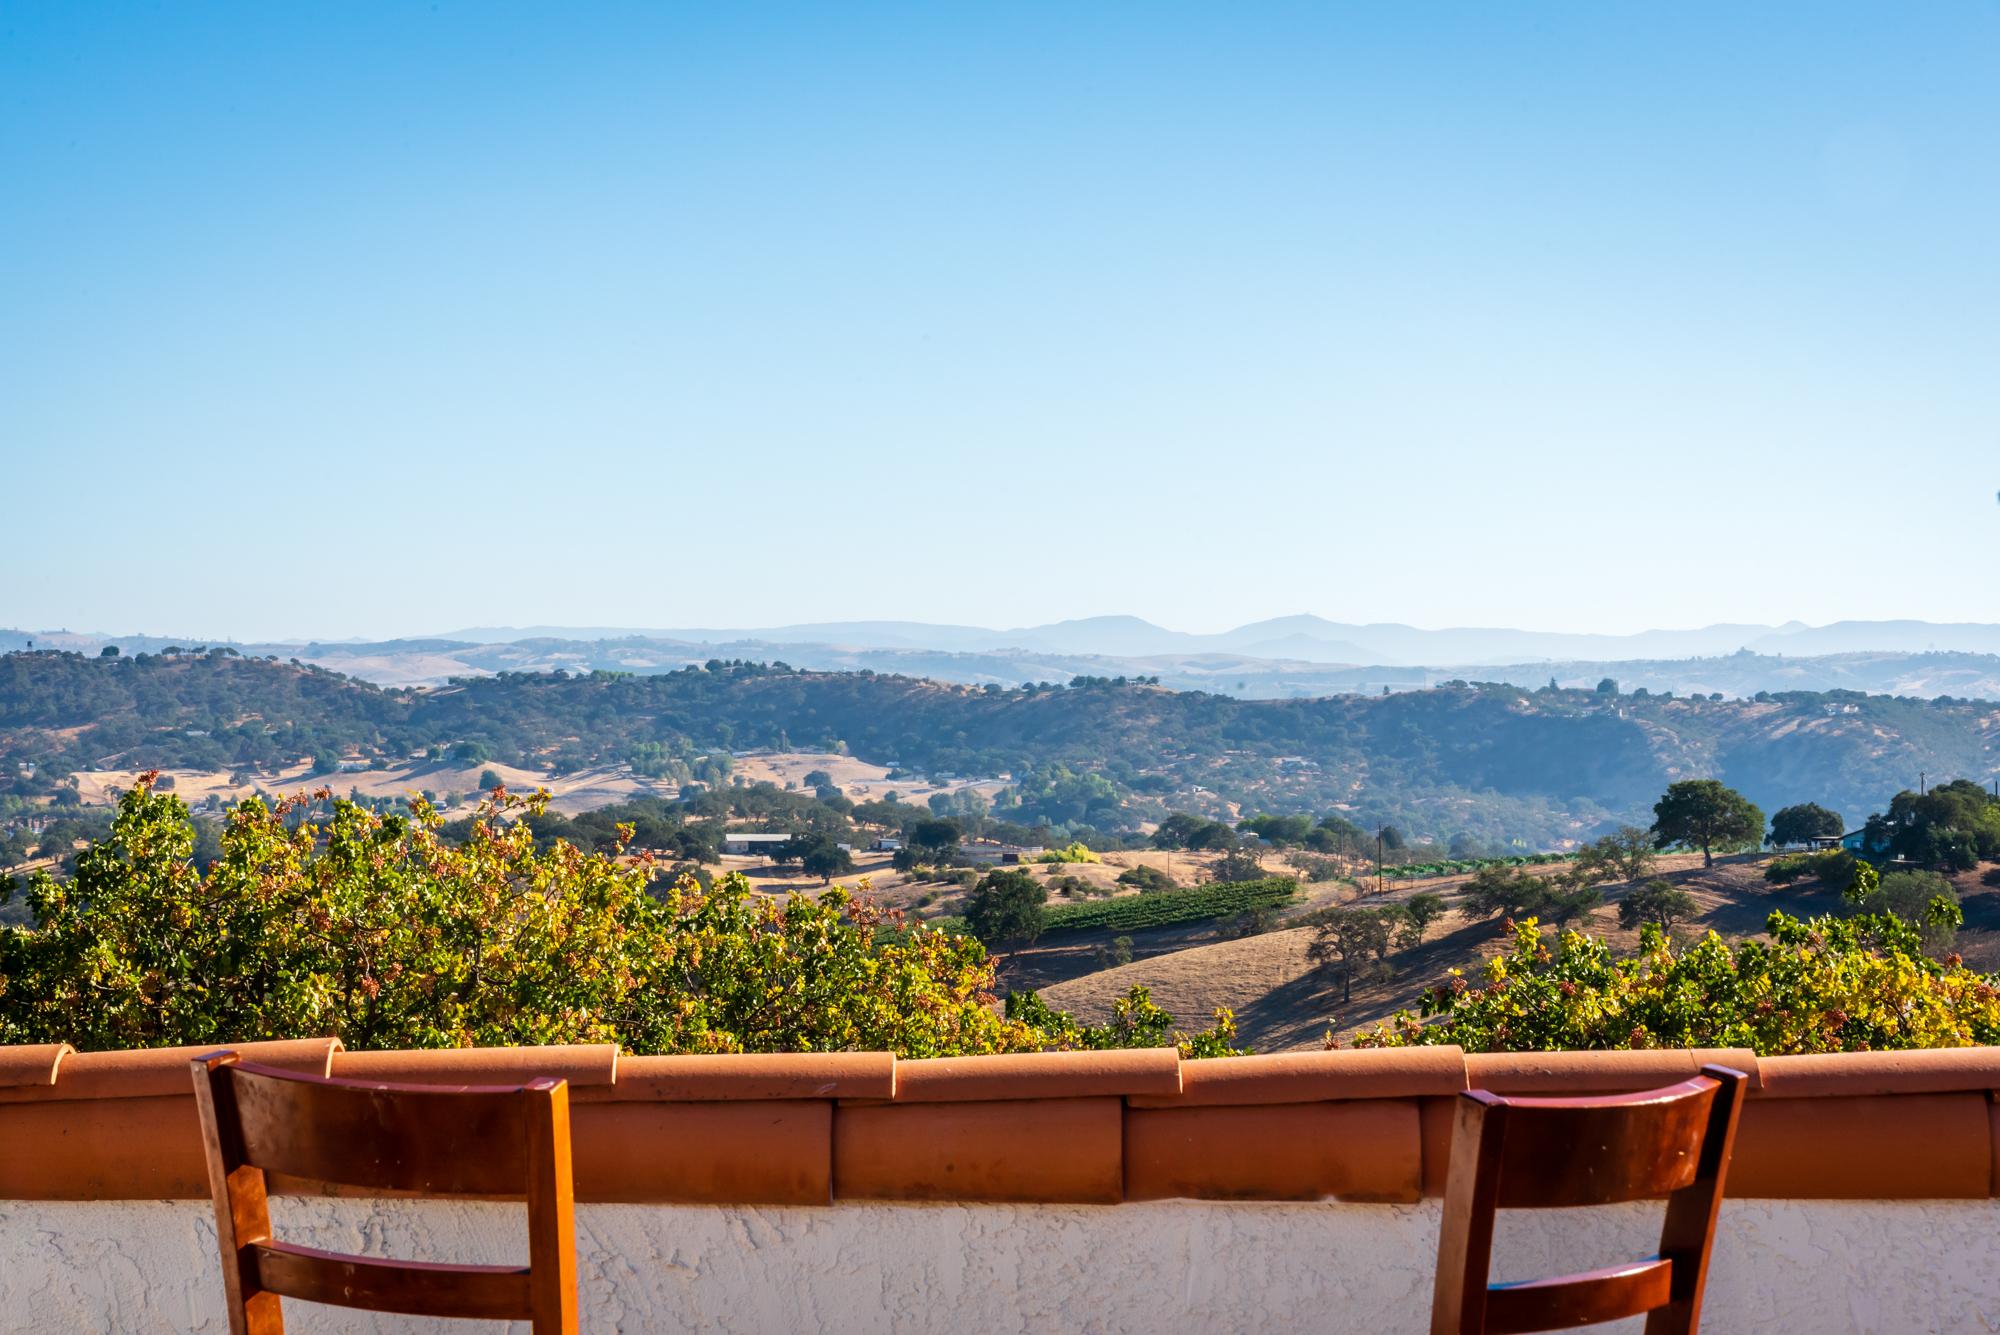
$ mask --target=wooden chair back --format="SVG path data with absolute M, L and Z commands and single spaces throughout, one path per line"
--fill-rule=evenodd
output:
M 1700 1076 L 1662 1089 L 1602 1098 L 1505 1098 L 1486 1091 L 1468 1091 L 1458 1102 L 1440 1243 L 1432 1322 L 1432 1335 L 1496 1335 L 1567 1328 L 1648 1313 L 1647 1335 L 1691 1335 L 1697 1328 L 1714 1228 L 1747 1076 L 1729 1068 L 1705 1065 Z M 1536 1281 L 1498 1285 L 1488 1284 L 1495 1211 L 1601 1205 L 1662 1197 L 1668 1201 L 1658 1253 L 1645 1260 Z
M 193 1060 L 194 1089 L 205 1143 L 232 1335 L 282 1335 L 281 1297 L 402 1314 L 530 1321 L 535 1335 L 574 1335 L 576 1331 L 573 1199 L 566 1081 L 542 1078 L 520 1087 L 415 1086 L 329 1079 L 240 1062 L 232 1051 L 216 1051 Z M 530 1256 L 528 1265 L 465 1265 L 368 1258 L 290 1245 L 273 1239 L 267 1202 L 266 1172 L 386 1192 L 526 1199 Z

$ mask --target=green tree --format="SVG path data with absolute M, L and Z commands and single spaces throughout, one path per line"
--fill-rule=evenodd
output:
M 1603 904 L 1603 892 L 1596 886 L 1572 872 L 1559 877 L 1538 909 L 1559 931 L 1565 930 L 1572 921 L 1586 919 Z
M 992 964 L 978 941 L 914 924 L 888 930 L 873 906 L 837 887 L 816 897 L 755 895 L 740 875 L 654 887 L 652 859 L 537 845 L 530 822 L 543 799 L 488 799 L 457 843 L 441 838 L 439 817 L 419 800 L 407 818 L 336 800 L 322 819 L 301 803 L 246 800 L 231 810 L 215 863 L 199 870 L 186 806 L 143 781 L 124 796 L 109 835 L 80 854 L 73 881 L 38 873 L 28 889 L 31 926 L 0 929 L 0 1043 L 69 1041 L 91 1049 L 208 1044 L 331 1033 L 353 1048 L 617 1041 L 631 1053 L 888 1049 L 912 1056 L 1037 1049 L 1045 1036 L 992 1010 Z
M 944 866 L 957 859 L 962 830 L 957 821 L 948 819 L 922 819 L 914 822 L 905 833 L 906 849 L 919 865 Z
M 1387 974 L 1386 956 L 1393 942 L 1396 923 L 1402 916 L 1396 909 L 1339 906 L 1321 910 L 1313 919 L 1314 935 L 1308 946 L 1308 960 L 1319 967 L 1337 967 L 1342 991 L 1342 1004 L 1351 1004 L 1353 984 L 1357 971 L 1370 978 Z
M 1817 804 L 1808 802 L 1783 808 L 1772 817 L 1768 842 L 1775 846 L 1805 845 L 1817 839 L 1841 837 L 1847 831 L 1842 815 Z
M 1488 918 L 1500 915 L 1516 917 L 1525 912 L 1536 912 L 1549 895 L 1549 886 L 1545 880 L 1519 868 L 1499 865 L 1488 865 L 1480 869 L 1466 884 L 1460 904 L 1460 915 L 1471 919 Z
M 2000 859 L 2000 800 L 1969 780 L 1956 780 L 1921 793 L 1903 791 L 1893 799 L 1888 813 L 1871 816 L 1865 828 L 1868 849 L 1886 849 L 1896 856 L 1921 865 L 1962 871 L 1971 869 L 1982 859 Z
M 1715 849 L 1729 850 L 1757 846 L 1764 837 L 1764 820 L 1761 810 L 1738 793 L 1712 778 L 1674 782 L 1655 807 L 1656 820 L 1652 831 L 1658 847 L 1683 846 L 1702 850 L 1706 866 L 1712 867 Z
M 1163 819 L 1150 838 L 1155 847 L 1164 850 L 1225 850 L 1234 847 L 1237 841 L 1234 830 L 1221 822 L 1182 812 L 1173 812 Z
M 1652 832 L 1633 826 L 1624 826 L 1588 845 L 1576 860 L 1575 867 L 1585 873 L 1590 884 L 1639 881 L 1649 875 L 1656 863 L 1656 850 Z
M 1897 871 L 1879 876 L 1872 874 L 1858 880 L 1843 897 L 1865 914 L 1890 914 L 1917 927 L 1927 952 L 1937 953 L 1949 948 L 1964 920 L 1957 891 L 1949 878 L 1932 871 Z
M 1699 907 L 1692 895 L 1664 879 L 1656 879 L 1631 892 L 1618 902 L 1619 920 L 1622 927 L 1630 929 L 1649 924 L 1669 933 L 1675 925 L 1692 917 Z
M 1415 894 L 1400 904 L 1403 922 L 1398 929 L 1398 948 L 1409 949 L 1419 945 L 1431 924 L 1443 917 L 1447 907 L 1443 895 L 1427 891 Z
M 1208 869 L 1209 880 L 1216 883 L 1246 882 L 1262 879 L 1265 875 L 1261 862 L 1255 854 L 1246 850 L 1234 850 L 1223 854 Z
M 1142 864 L 1122 872 L 1116 879 L 1117 884 L 1131 887 L 1143 894 L 1179 889 L 1179 885 L 1170 875 L 1156 867 Z
M 794 835 L 781 846 L 785 861 L 796 860 L 805 874 L 819 877 L 823 884 L 830 884 L 833 876 L 850 874 L 854 868 L 852 857 L 830 834 L 814 831 Z
M 1041 935 L 1046 918 L 1047 888 L 1024 870 L 1009 869 L 987 872 L 967 897 L 963 916 L 973 936 L 990 948 L 1030 945 Z
M 1283 815 L 1263 814 L 1239 822 L 1238 829 L 1255 834 L 1266 842 L 1280 847 L 1302 844 L 1309 838 L 1316 827 L 1311 817 L 1303 815 Z
M 1424 993 L 1417 1010 L 1402 1012 L 1356 1042 L 1363 1047 L 1453 1043 L 1473 1052 L 1656 1048 L 1745 1047 L 1766 1055 L 2000 1044 L 2000 991 L 1989 976 L 1925 956 L 1916 928 L 1891 915 L 1800 920 L 1775 912 L 1767 922 L 1770 941 L 1747 940 L 1733 950 L 1713 931 L 1680 950 L 1657 927 L 1643 927 L 1638 955 L 1619 959 L 1601 939 L 1570 931 L 1549 939 L 1532 920 L 1517 924 L 1511 949 L 1485 965 L 1481 986 L 1454 974 Z

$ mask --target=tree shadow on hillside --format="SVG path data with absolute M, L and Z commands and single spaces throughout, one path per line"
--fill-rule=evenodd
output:
M 1454 966 L 1475 977 L 1483 961 L 1495 953 L 1505 940 L 1503 919 L 1465 920 L 1453 916 L 1452 925 L 1410 950 L 1393 953 L 1388 960 L 1395 973 L 1385 981 L 1355 984 L 1351 1001 L 1344 1003 L 1338 968 L 1313 969 L 1236 1012 L 1242 1041 L 1262 1052 L 1320 1046 L 1329 1029 L 1345 1044 L 1356 1030 L 1369 1030 L 1401 1009 L 1414 1009 L 1424 991 L 1445 981 Z

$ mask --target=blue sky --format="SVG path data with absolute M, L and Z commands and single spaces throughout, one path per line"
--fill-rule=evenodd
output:
M 417 6 L 11 5 L 0 11 L 0 432 L 10 556 L 0 574 L 0 625 L 242 637 L 411 635 L 474 624 L 705 625 L 884 616 L 1009 625 L 1120 611 L 1199 631 L 1278 614 L 1608 631 L 1723 621 L 1887 617 L 2000 620 L 2000 4 L 1579 4 L 1562 5 Z

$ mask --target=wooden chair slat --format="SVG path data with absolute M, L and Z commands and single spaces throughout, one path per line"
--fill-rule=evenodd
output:
M 518 1090 L 369 1084 L 312 1077 L 270 1079 L 271 1069 L 244 1063 L 218 1071 L 216 1078 L 230 1083 L 236 1101 L 244 1157 L 266 1171 L 297 1178 L 379 1190 L 438 1195 L 522 1196 L 525 1185 L 526 1109 Z
M 1667 1304 L 1671 1296 L 1673 1261 L 1657 1257 L 1647 1260 L 1561 1277 L 1488 1287 L 1485 1330 L 1491 1335 L 1513 1335 L 1612 1321 L 1648 1312 Z
M 366 1258 L 278 1243 L 258 1243 L 249 1247 L 261 1287 L 280 1296 L 339 1306 L 410 1315 L 484 1318 L 504 1320 L 525 1319 L 532 1315 L 528 1266 L 473 1266 Z
M 1709 1066 L 1695 1079 L 1661 1089 L 1608 1098 L 1514 1099 L 1472 1090 L 1459 1101 L 1440 1241 L 1432 1321 L 1433 1335 L 1480 1335 L 1560 1329 L 1648 1313 L 1647 1335 L 1691 1335 L 1697 1329 L 1712 1240 L 1746 1077 L 1728 1068 Z M 1667 1201 L 1658 1254 L 1647 1260 L 1543 1280 L 1496 1286 L 1488 1283 L 1496 1212 L 1503 1208 L 1565 1208 L 1662 1197 Z
M 1713 1080 L 1697 1079 L 1639 1096 L 1603 1101 L 1510 1099 L 1501 1161 L 1499 1209 L 1525 1209 L 1584 1207 L 1658 1198 L 1684 1188 L 1694 1181 L 1699 1147 L 1718 1085 Z
M 529 1320 L 535 1335 L 576 1335 L 574 1221 L 567 1087 L 562 1080 L 538 1080 L 518 1088 L 460 1088 L 343 1081 L 244 1064 L 221 1050 L 193 1061 L 193 1080 L 214 1204 L 231 1335 L 283 1335 L 282 1297 L 408 1315 Z M 266 1170 L 297 1178 L 373 1189 L 435 1194 L 513 1197 L 527 1202 L 530 1259 L 527 1266 L 477 1266 L 355 1256 L 282 1243 L 271 1237 Z

